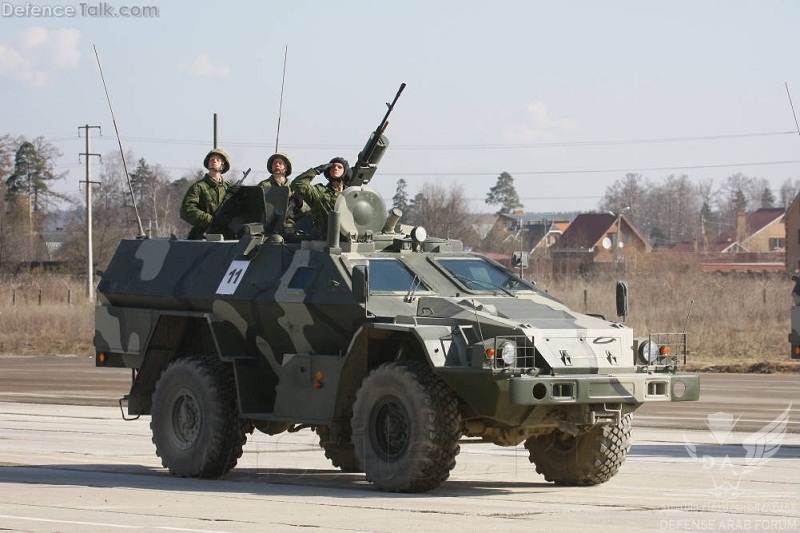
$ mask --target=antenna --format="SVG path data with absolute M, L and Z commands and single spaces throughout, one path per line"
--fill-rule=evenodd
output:
M 687 314 L 686 320 L 685 321 L 683 333 L 685 334 L 688 328 L 688 325 L 692 310 L 694 302 L 694 298 L 690 300 L 689 308 Z
M 139 214 L 130 178 L 127 167 L 119 133 L 107 87 L 104 77 L 98 53 L 95 45 L 93 47 L 101 77 L 105 93 L 111 114 L 113 124 L 118 142 L 122 162 L 131 198 L 132 204 L 138 225 L 139 233 L 138 237 L 142 239 L 145 235 Z
M 785 82 L 785 86 L 790 105 L 793 115 L 798 133 L 800 136 L 800 124 L 798 124 L 798 121 L 797 116 L 795 112 L 787 82 Z
M 683 331 L 684 353 L 684 359 L 683 363 L 686 364 L 687 362 L 687 353 L 688 351 L 686 345 L 686 334 L 694 302 L 694 299 L 691 299 L 690 302 Z
M 281 88 L 279 107 L 279 114 L 277 123 L 277 127 L 275 148 L 275 152 L 278 153 L 278 144 L 280 128 L 281 121 L 282 107 L 285 80 L 286 68 L 288 52 L 288 45 L 285 45 L 285 51 L 283 67 L 282 83 Z

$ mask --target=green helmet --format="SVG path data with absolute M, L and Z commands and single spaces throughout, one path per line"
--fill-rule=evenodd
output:
M 292 172 L 292 164 L 291 160 L 287 154 L 283 153 L 275 153 L 268 158 L 267 165 L 267 171 L 272 175 L 272 164 L 276 158 L 282 158 L 286 163 L 286 172 L 285 176 L 288 177 Z
M 221 170 L 222 174 L 226 173 L 230 168 L 230 158 L 225 150 L 216 148 L 214 148 L 207 154 L 204 160 L 203 164 L 206 169 L 208 169 L 209 158 L 213 155 L 217 155 L 223 158 L 224 163 L 222 171 Z

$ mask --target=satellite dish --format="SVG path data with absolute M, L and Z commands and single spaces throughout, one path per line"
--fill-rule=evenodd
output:
M 606 237 L 602 240 L 601 244 L 604 249 L 608 250 L 612 248 L 612 242 L 610 238 Z
M 618 244 L 618 248 L 621 249 L 624 247 L 624 244 L 621 240 Z

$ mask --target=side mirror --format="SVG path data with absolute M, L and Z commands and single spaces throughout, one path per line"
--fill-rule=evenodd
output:
M 369 292 L 369 274 L 368 265 L 354 265 L 352 274 L 353 294 L 357 302 L 366 304 Z
M 618 281 L 616 285 L 616 308 L 617 316 L 624 318 L 628 316 L 628 285 L 626 281 Z

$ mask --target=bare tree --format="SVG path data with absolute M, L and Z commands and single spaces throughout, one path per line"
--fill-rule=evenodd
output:
M 646 182 L 642 175 L 635 173 L 627 173 L 623 179 L 617 181 L 611 186 L 607 188 L 604 196 L 599 205 L 601 211 L 610 211 L 616 214 L 624 210 L 626 215 L 640 230 L 647 234 L 651 231 L 654 226 L 653 221 L 649 216 L 648 190 L 653 186 Z
M 468 204 L 461 186 L 455 183 L 451 186 L 449 191 L 438 185 L 425 183 L 420 193 L 415 198 L 413 211 L 418 220 L 422 222 L 429 235 L 433 236 L 463 240 L 467 238 L 472 230 L 470 224 L 470 216 L 468 210 Z
M 786 208 L 788 207 L 800 191 L 800 179 L 791 180 L 790 178 L 787 178 L 782 185 L 780 189 L 780 206 Z
M 99 178 L 99 184 L 93 190 L 93 203 L 96 207 L 109 208 L 118 208 L 130 205 L 129 193 L 127 179 L 121 155 L 119 151 L 113 151 L 103 156 L 102 161 L 102 168 Z M 125 156 L 126 161 L 132 161 L 134 157 L 133 151 L 128 151 Z
M 699 200 L 697 188 L 690 180 L 687 175 L 677 177 L 670 175 L 663 184 L 652 188 L 647 212 L 650 228 L 648 235 L 655 246 L 695 240 L 698 236 L 697 228 L 702 205 Z

